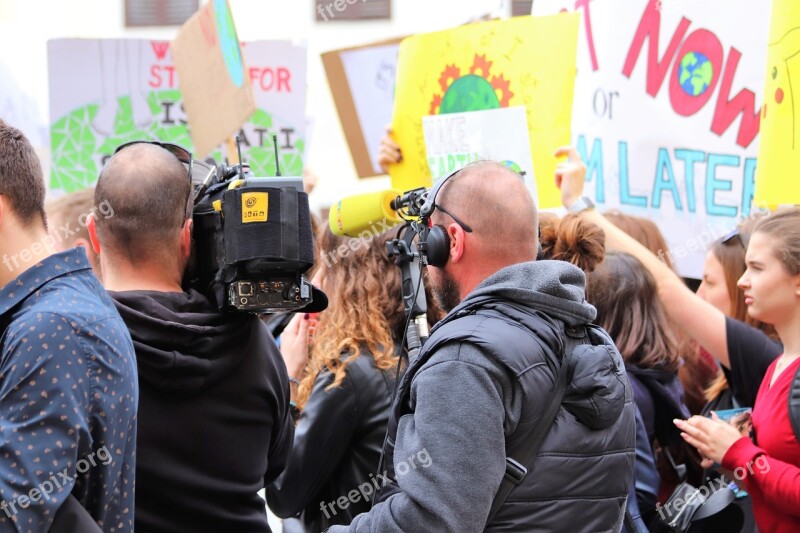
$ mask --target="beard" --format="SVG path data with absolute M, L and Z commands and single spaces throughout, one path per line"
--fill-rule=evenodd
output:
M 448 313 L 458 305 L 461 300 L 459 287 L 457 283 L 443 268 L 441 271 L 439 282 L 432 284 L 432 289 L 433 295 L 437 303 L 444 312 Z

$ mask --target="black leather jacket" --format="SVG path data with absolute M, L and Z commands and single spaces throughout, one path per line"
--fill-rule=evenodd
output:
M 363 353 L 347 366 L 345 379 L 337 388 L 325 390 L 333 381 L 333 374 L 324 371 L 317 377 L 313 390 L 298 422 L 292 451 L 283 474 L 267 488 L 266 494 L 270 509 L 279 517 L 286 518 L 301 514 L 308 532 L 320 532 L 335 524 L 346 525 L 357 515 L 370 510 L 370 501 L 365 501 L 364 494 L 370 499 L 376 494 L 366 488 L 368 483 L 373 487 L 390 412 L 395 379 L 395 368 L 385 371 L 378 370 L 371 354 Z

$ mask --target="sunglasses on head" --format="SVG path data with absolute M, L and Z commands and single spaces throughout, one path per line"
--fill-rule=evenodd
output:
M 466 232 L 470 233 L 474 230 L 470 226 L 465 223 L 456 216 L 439 204 L 437 204 L 436 207 L 437 210 L 441 211 L 449 216 Z M 430 227 L 433 225 L 429 217 L 428 222 L 428 226 Z
M 115 155 L 127 147 L 137 144 L 149 144 L 158 146 L 173 154 L 186 168 L 190 184 L 185 211 L 185 219 L 191 218 L 194 198 L 193 161 L 191 152 L 175 144 L 149 140 L 136 140 L 119 145 L 114 152 Z
M 727 244 L 731 242 L 735 239 L 740 243 L 745 250 L 747 249 L 749 238 L 747 235 L 743 235 L 737 227 L 722 238 L 721 241 L 722 244 Z

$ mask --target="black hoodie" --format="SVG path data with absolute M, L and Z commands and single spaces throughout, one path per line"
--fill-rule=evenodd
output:
M 119 312 L 129 329 L 136 351 L 140 388 L 137 451 L 135 527 L 136 532 L 269 531 L 264 502 L 256 493 L 277 477 L 283 468 L 292 444 L 294 426 L 289 413 L 289 388 L 287 372 L 280 353 L 266 327 L 256 316 L 243 314 L 221 314 L 199 292 L 171 293 L 149 291 L 111 292 Z

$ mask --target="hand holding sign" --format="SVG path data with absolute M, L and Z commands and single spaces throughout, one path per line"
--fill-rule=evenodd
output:
M 556 165 L 555 180 L 556 186 L 561 192 L 562 202 L 564 206 L 568 208 L 572 205 L 583 195 L 586 173 L 586 166 L 575 148 L 571 146 L 559 148 L 554 155 L 556 158 L 567 156 L 567 161 L 562 161 Z

